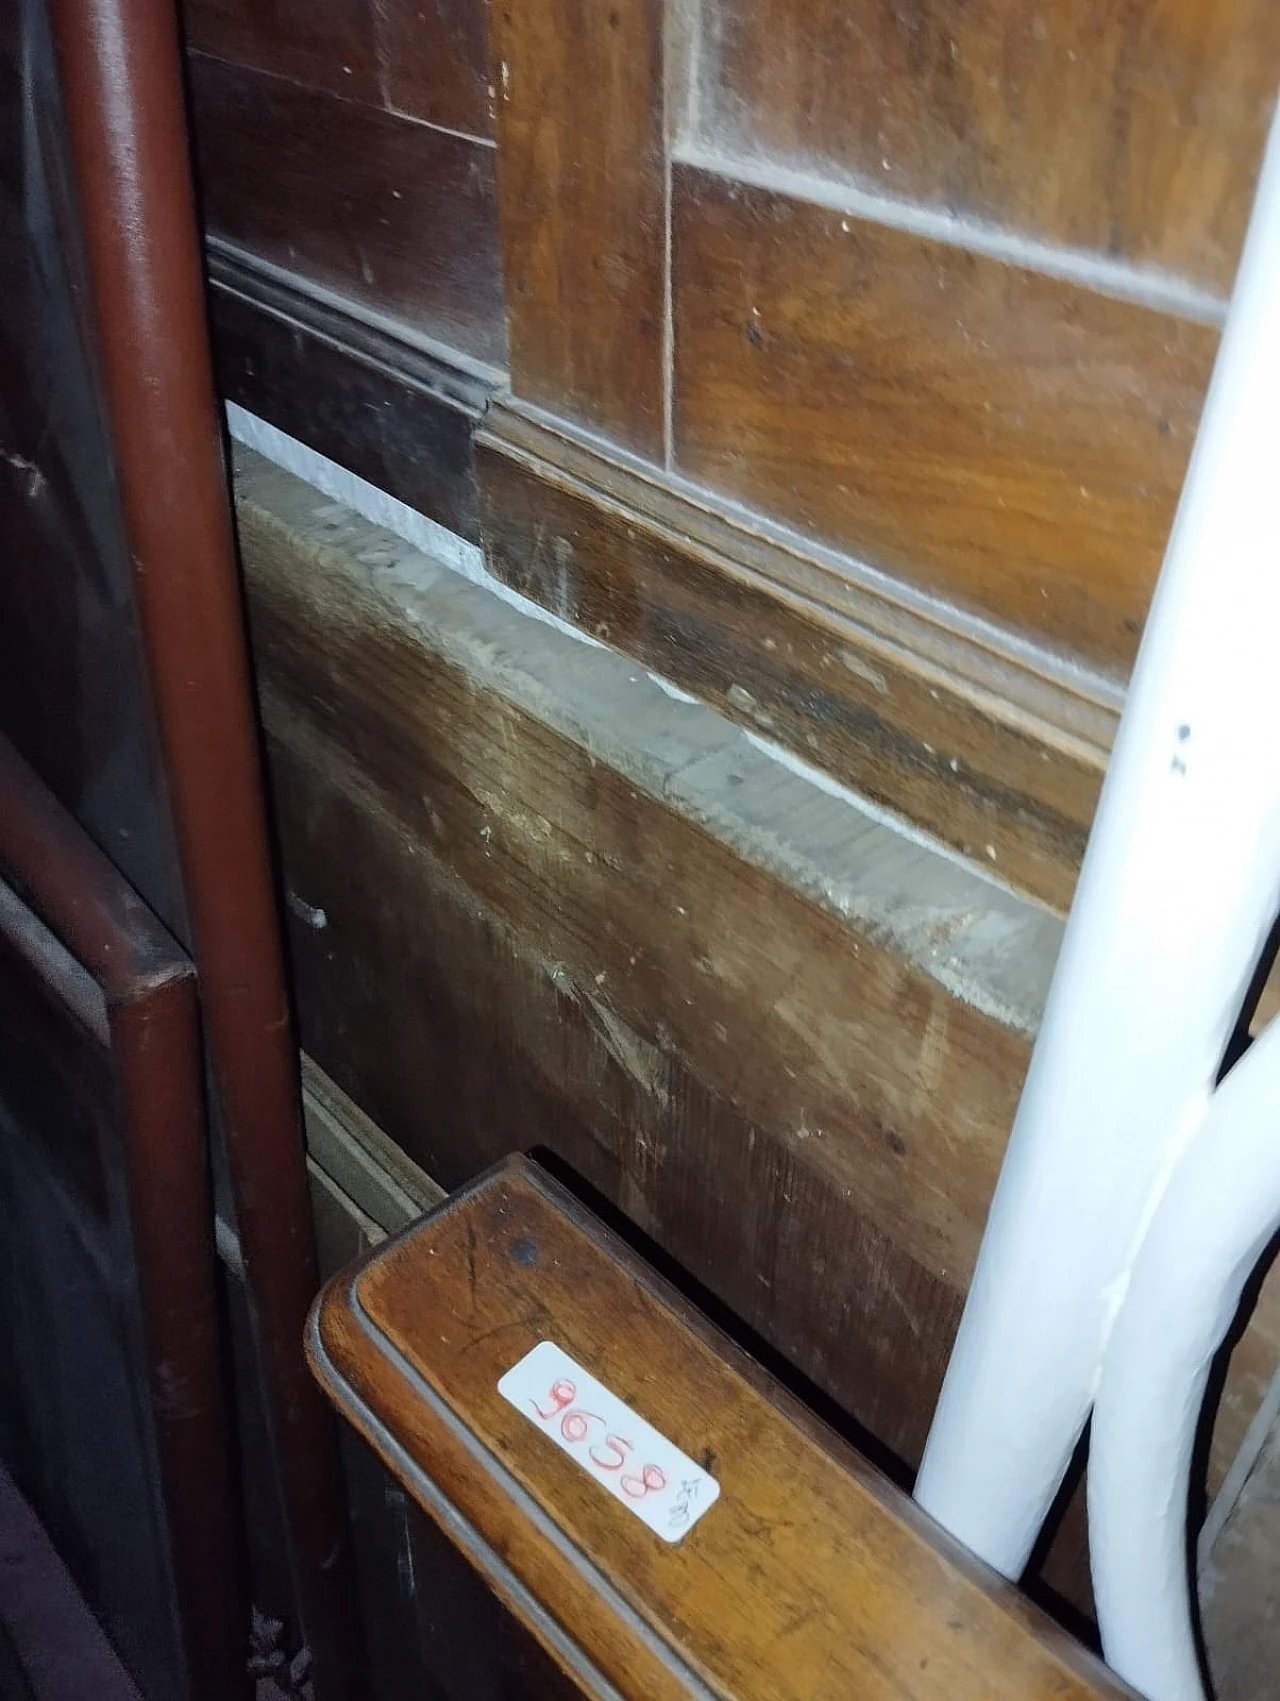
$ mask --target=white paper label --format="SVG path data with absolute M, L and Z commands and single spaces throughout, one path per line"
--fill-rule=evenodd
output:
M 720 1485 L 701 1467 L 687 1457 L 553 1343 L 545 1340 L 532 1349 L 498 1383 L 498 1392 L 600 1483 L 609 1493 L 665 1541 L 677 1543 L 718 1498 Z

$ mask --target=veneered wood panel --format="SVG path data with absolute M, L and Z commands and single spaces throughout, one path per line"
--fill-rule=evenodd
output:
M 492 62 L 495 67 L 503 244 L 509 308 L 512 383 L 515 393 L 654 459 L 662 455 L 664 427 L 665 182 L 662 91 L 662 0 L 492 0 Z
M 679 470 L 922 587 L 1120 675 L 1131 663 L 1178 493 L 1218 337 L 1211 328 L 808 201 L 684 165 L 674 176 L 675 454 Z
M 181 11 L 188 47 L 220 59 L 280 75 L 342 96 L 375 105 L 381 104 L 380 80 L 375 42 L 373 0 L 182 0 Z
M 197 153 L 205 219 L 210 232 L 270 262 L 487 363 L 501 365 L 506 355 L 492 147 L 273 76 L 194 55 L 191 61 Z
M 1024 234 L 1175 274 L 1224 295 L 1233 275 L 1280 70 L 1280 10 L 1269 0 L 997 0 L 961 7 L 952 0 L 864 0 L 703 0 L 699 38 L 699 135 L 708 145 L 852 178 L 877 193 L 1002 225 Z
M 477 136 L 492 137 L 494 94 L 488 58 L 488 0 L 380 0 L 377 24 L 379 46 L 384 69 L 386 104 L 395 111 Z

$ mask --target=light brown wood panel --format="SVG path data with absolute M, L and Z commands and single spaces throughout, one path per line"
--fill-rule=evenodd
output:
M 488 56 L 488 0 L 381 0 L 377 16 L 378 41 L 384 70 L 386 102 L 391 109 L 439 125 L 482 137 L 492 137 L 494 94 Z
M 196 148 L 205 219 L 210 232 L 255 255 L 484 362 L 501 366 L 506 351 L 492 147 L 270 75 L 193 54 L 191 62 Z
M 833 1437 L 536 1166 L 514 1159 L 325 1291 L 308 1337 L 312 1366 L 331 1397 L 588 1695 L 703 1700 L 710 1694 L 742 1701 L 943 1701 L 1121 1696 L 1129 1691 Z M 720 1495 L 681 1537 L 664 1541 L 553 1442 L 497 1392 L 500 1378 L 540 1342 L 551 1341 L 716 1478 Z M 659 1502 L 679 1488 L 644 1466 L 645 1485 Z
M 476 441 L 483 538 L 490 570 L 524 594 L 823 769 L 860 793 L 897 810 L 1013 883 L 1065 911 L 1071 896 L 1119 708 L 1119 691 L 1006 636 L 913 604 L 898 589 L 851 578 L 850 569 L 805 542 L 785 544 L 752 517 L 705 492 L 637 468 L 506 400 L 491 403 Z
M 868 562 L 1123 677 L 1130 664 L 1161 558 L 1218 338 L 1212 329 L 821 205 L 685 165 L 674 176 L 675 454 L 680 470 Z
M 181 13 L 188 47 L 214 57 L 276 74 L 343 96 L 376 105 L 382 103 L 374 29 L 374 0 L 182 0 Z
M 875 192 L 1004 226 L 1021 233 L 1178 275 L 1210 291 L 1225 295 L 1233 275 L 1280 70 L 1280 10 L 1269 0 L 994 0 L 970 6 L 935 0 L 905 6 L 895 0 L 702 0 L 699 135 L 709 145 L 847 175 Z
M 492 0 L 492 58 L 496 84 L 502 229 L 510 331 L 512 385 L 516 394 L 595 429 L 644 456 L 662 456 L 664 411 L 665 192 L 662 91 L 662 0 Z

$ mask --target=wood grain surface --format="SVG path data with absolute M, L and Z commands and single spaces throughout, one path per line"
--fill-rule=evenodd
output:
M 378 41 L 384 67 L 386 104 L 395 111 L 479 137 L 492 137 L 494 126 L 494 90 L 488 55 L 488 0 L 383 0 L 378 9 Z
M 662 5 L 659 0 L 494 0 L 491 27 L 497 94 L 497 135 L 513 391 L 651 458 L 662 456 L 664 431 L 665 182 L 662 91 Z
M 445 359 L 428 354 L 364 320 L 266 272 L 242 254 L 231 253 L 214 240 L 209 254 L 211 327 L 220 393 L 224 399 L 239 404 L 397 499 L 469 540 L 479 541 L 473 434 L 493 386 Z
M 499 398 L 487 412 L 476 443 L 483 537 L 488 567 L 506 583 L 865 796 L 896 810 L 1014 884 L 1064 911 L 1072 893 L 1119 709 L 1120 692 L 1107 681 L 974 622 L 937 598 L 914 597 L 862 571 L 848 558 L 789 535 L 695 487 L 638 468 L 561 427 Z
M 376 0 L 236 0 L 183 0 L 181 11 L 188 48 L 224 61 L 279 75 L 348 99 L 375 105 L 381 104 L 379 64 L 375 35 Z
M 758 1349 L 805 1376 L 809 1392 L 911 1467 L 920 1454 L 1060 933 L 1051 916 L 893 831 L 861 839 L 846 806 L 776 766 L 710 710 L 673 701 L 615 655 L 583 646 L 517 613 L 248 454 L 240 456 L 239 506 L 280 836 L 290 891 L 291 950 L 304 1044 L 402 1149 L 452 1187 L 504 1154 L 518 1106 L 522 1144 L 555 1153 L 754 1334 Z M 1271 1282 L 1234 1351 L 1215 1425 L 1208 1488 L 1217 1491 L 1280 1356 L 1280 1282 Z M 1083 1602 L 1080 1546 L 1052 1558 L 1056 1583 Z
M 868 562 L 1124 678 L 1130 665 L 1160 562 L 1217 342 L 1213 329 L 823 205 L 679 165 L 673 183 L 673 281 L 675 324 L 675 458 L 680 471 Z
M 333 1400 L 440 1523 L 452 1512 L 471 1530 L 454 1532 L 524 1620 L 570 1667 L 579 1648 L 603 1681 L 575 1672 L 586 1694 L 604 1694 L 607 1682 L 637 1701 L 669 1696 L 796 1701 L 924 1697 L 1081 1697 L 1125 1694 L 1104 1669 L 954 1544 L 714 1332 L 536 1166 L 513 1159 L 326 1291 L 311 1336 L 312 1363 Z M 720 1497 L 678 1543 L 664 1543 L 497 1393 L 498 1379 L 542 1340 L 554 1342 L 718 1480 Z
M 505 332 L 492 147 L 248 68 L 231 66 L 196 54 L 190 61 L 199 180 L 207 231 L 424 335 L 495 367 L 505 361 Z
M 852 8 L 840 0 L 703 0 L 697 43 L 700 102 L 694 125 L 705 140 L 731 154 L 760 156 L 852 179 L 880 194 L 1177 276 L 1223 296 L 1230 287 L 1280 71 L 1280 12 L 1265 0 L 1057 0 L 1052 4 L 999 0 L 973 7 L 932 0 L 909 6 L 878 0 Z

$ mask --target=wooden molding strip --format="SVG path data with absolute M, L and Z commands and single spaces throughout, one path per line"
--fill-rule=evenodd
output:
M 445 1198 L 444 1190 L 375 1124 L 305 1051 L 301 1057 L 302 1097 L 308 1153 L 314 1162 L 357 1208 L 385 1234 L 397 1232 Z
M 749 513 L 504 396 L 493 401 L 476 438 L 483 540 L 491 569 L 512 586 L 878 802 L 907 817 L 1056 907 L 1068 903 L 1123 696 L 1116 684 Z

